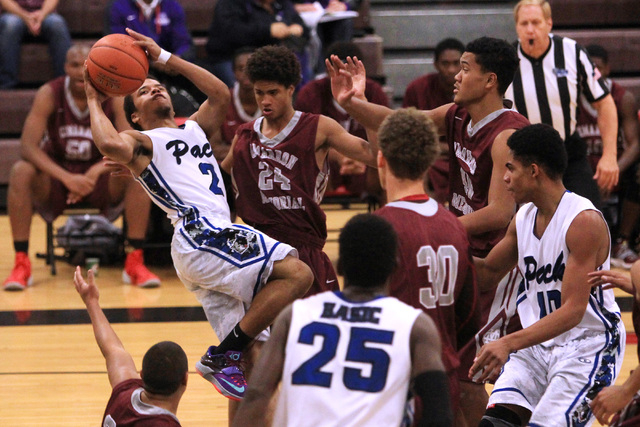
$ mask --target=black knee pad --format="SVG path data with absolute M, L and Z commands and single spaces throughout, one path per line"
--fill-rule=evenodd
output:
M 497 405 L 487 409 L 478 427 L 520 427 L 522 424 L 521 420 L 518 414 L 511 410 L 501 405 Z

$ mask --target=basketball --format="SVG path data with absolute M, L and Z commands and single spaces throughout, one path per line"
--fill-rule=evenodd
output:
M 135 39 L 125 34 L 110 34 L 97 41 L 90 50 L 87 62 L 87 67 L 90 79 L 94 86 L 103 93 L 114 96 L 121 96 L 129 94 L 139 88 L 147 77 L 149 65 L 146 53 L 142 48 L 134 44 Z

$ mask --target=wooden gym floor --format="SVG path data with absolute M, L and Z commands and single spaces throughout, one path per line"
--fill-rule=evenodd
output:
M 75 291 L 72 280 L 74 267 L 64 262 L 58 262 L 58 276 L 51 276 L 44 260 L 35 258 L 36 252 L 43 252 L 45 247 L 45 224 L 38 216 L 34 216 L 31 235 L 30 252 L 34 282 L 32 287 L 22 292 L 0 292 L 0 426 L 99 426 L 110 391 L 104 360 L 96 344 L 82 301 Z M 195 363 L 209 346 L 219 343 L 194 296 L 178 281 L 172 266 L 150 268 L 162 278 L 162 286 L 155 289 L 139 289 L 121 283 L 121 266 L 101 267 L 97 278 L 102 306 L 127 350 L 131 353 L 139 370 L 144 352 L 157 341 L 171 340 L 180 344 L 187 353 L 190 370 L 189 383 L 177 414 L 183 426 L 227 426 L 227 399 L 218 394 L 212 386 L 195 372 Z M 331 231 L 325 249 L 331 259 L 337 258 L 337 231 L 353 214 L 367 211 L 365 205 L 354 205 L 347 210 L 327 205 L 328 226 Z M 0 216 L 0 280 L 4 280 L 12 267 L 14 258 L 8 216 Z M 636 363 L 636 344 L 628 344 L 620 381 L 624 381 Z M 628 306 L 624 319 L 629 335 L 634 334 Z M 64 223 L 64 218 L 59 218 L 56 227 Z M 624 305 L 629 306 L 629 298 L 624 298 Z

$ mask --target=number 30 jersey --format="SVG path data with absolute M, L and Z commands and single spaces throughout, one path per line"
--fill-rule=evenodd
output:
M 477 287 L 475 281 L 475 273 L 466 231 L 458 218 L 433 199 L 424 194 L 407 197 L 387 204 L 375 213 L 391 223 L 399 238 L 398 266 L 390 280 L 390 294 L 407 304 L 424 311 L 435 323 L 441 334 L 442 342 L 442 359 L 448 373 L 459 367 L 458 349 L 468 342 L 481 326 Z
M 282 426 L 342 426 L 397 426 L 401 424 L 406 403 L 411 371 L 410 335 L 414 323 L 420 312 L 392 297 L 381 297 L 365 302 L 352 302 L 346 299 L 341 292 L 325 292 L 293 303 L 291 322 L 286 346 L 281 388 L 273 425 Z

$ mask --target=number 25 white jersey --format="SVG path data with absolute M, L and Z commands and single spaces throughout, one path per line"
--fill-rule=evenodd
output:
M 410 336 L 413 325 L 420 312 L 392 297 L 381 297 L 365 302 L 353 302 L 346 300 L 341 292 L 325 292 L 293 303 L 292 318 L 285 351 L 285 358 L 280 395 L 274 419 L 274 426 L 342 426 L 399 426 L 402 420 L 409 386 L 411 369 Z

